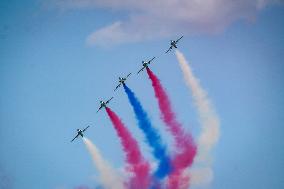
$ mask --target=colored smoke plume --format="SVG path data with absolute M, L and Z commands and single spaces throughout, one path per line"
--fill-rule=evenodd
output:
M 158 160 L 158 167 L 155 173 L 155 176 L 160 179 L 164 178 L 166 176 L 171 172 L 172 168 L 171 162 L 169 157 L 167 153 L 165 145 L 161 143 L 161 138 L 158 132 L 152 125 L 145 110 L 143 108 L 140 102 L 133 92 L 125 85 L 123 85 L 125 91 L 128 97 L 130 104 L 131 104 L 135 114 L 136 120 L 137 118 L 139 128 L 143 131 L 146 137 L 146 140 L 149 145 L 153 150 L 152 152 L 154 157 Z
M 193 162 L 196 152 L 196 147 L 192 137 L 190 133 L 185 132 L 181 124 L 177 121 L 176 116 L 174 112 L 169 98 L 165 90 L 156 75 L 147 67 L 147 73 L 152 83 L 153 88 L 155 93 L 155 96 L 158 102 L 159 108 L 161 115 L 161 117 L 166 126 L 168 130 L 174 138 L 176 151 L 172 160 L 174 169 L 173 173 L 169 176 L 168 185 L 168 189 L 179 189 L 184 186 L 188 186 L 189 178 L 186 178 L 186 176 L 183 176 L 183 171 L 190 166 Z
M 128 183 L 128 188 L 133 189 L 147 189 L 149 188 L 150 180 L 150 166 L 148 162 L 146 162 L 140 150 L 137 142 L 133 137 L 129 131 L 115 112 L 113 112 L 110 108 L 106 107 L 106 111 L 119 137 L 124 151 L 126 155 L 127 167 L 127 171 L 131 172 L 132 173 L 132 177 L 131 177 L 129 182 Z

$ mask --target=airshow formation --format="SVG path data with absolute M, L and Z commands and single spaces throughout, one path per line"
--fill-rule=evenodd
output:
M 99 173 L 100 185 L 105 189 L 187 189 L 194 185 L 200 185 L 209 184 L 213 178 L 212 162 L 211 152 L 219 138 L 219 120 L 217 115 L 214 110 L 205 90 L 201 86 L 198 79 L 193 74 L 190 67 L 182 53 L 177 50 L 177 44 L 183 36 L 175 40 L 171 40 L 169 49 L 164 53 L 167 53 L 174 49 L 180 67 L 186 84 L 191 92 L 198 115 L 201 128 L 201 132 L 196 141 L 194 140 L 192 134 L 184 128 L 177 118 L 166 91 L 158 78 L 149 67 L 156 57 L 148 61 L 142 61 L 142 67 L 137 74 L 145 70 L 151 82 L 159 109 L 161 119 L 165 129 L 173 139 L 173 149 L 169 149 L 165 144 L 158 130 L 152 124 L 150 117 L 137 96 L 126 84 L 126 81 L 132 73 L 130 73 L 124 77 L 119 77 L 119 82 L 114 91 L 122 87 L 127 96 L 137 122 L 137 125 L 144 135 L 144 140 L 151 150 L 150 151 L 155 161 L 154 164 L 145 158 L 137 140 L 133 136 L 117 113 L 112 110 L 108 105 L 113 98 L 112 97 L 106 101 L 100 101 L 100 106 L 97 112 L 104 108 L 115 130 L 120 141 L 125 158 L 125 165 L 123 174 L 111 166 L 102 155 L 97 147 L 88 139 L 83 135 L 89 126 L 82 130 L 77 128 L 77 135 L 73 138 L 71 142 L 81 136 L 93 160 L 95 166 Z

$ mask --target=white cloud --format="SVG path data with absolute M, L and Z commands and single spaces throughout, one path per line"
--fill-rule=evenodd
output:
M 217 33 L 222 31 L 232 23 L 238 20 L 250 20 L 255 18 L 258 12 L 270 4 L 281 2 L 283 0 L 140 0 L 136 1 L 132 0 L 61 0 L 56 3 L 61 7 L 66 9 L 89 8 L 102 8 L 117 11 L 125 11 L 128 15 L 128 19 L 116 21 L 115 22 L 96 31 L 89 35 L 87 39 L 88 44 L 117 44 L 127 42 L 133 42 L 155 38 L 175 36 L 182 34 L 187 35 L 205 33 Z

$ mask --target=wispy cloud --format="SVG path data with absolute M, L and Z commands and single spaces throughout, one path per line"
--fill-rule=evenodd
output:
M 106 44 L 116 44 L 128 42 L 134 42 L 156 38 L 175 36 L 182 34 L 187 35 L 205 33 L 207 34 L 218 33 L 222 31 L 233 22 L 239 20 L 254 20 L 258 12 L 269 5 L 281 2 L 281 0 L 201 0 L 145 0 L 141 1 L 125 0 L 62 0 L 57 1 L 57 5 L 64 9 L 101 8 L 113 11 L 121 11 L 127 14 L 129 16 L 124 20 L 117 20 L 113 23 L 91 33 L 87 38 L 87 43 L 92 45 L 95 44 L 99 45 Z

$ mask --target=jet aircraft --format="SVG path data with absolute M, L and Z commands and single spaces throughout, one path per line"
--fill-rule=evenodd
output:
M 126 77 L 119 77 L 119 83 L 114 90 L 115 92 L 122 84 L 123 86 L 126 80 L 131 74 L 130 72 Z
M 82 129 L 77 129 L 77 135 L 70 141 L 72 142 L 77 138 L 80 136 L 83 137 L 84 136 L 83 133 L 91 126 L 87 126 L 85 129 L 81 130 Z
M 138 74 L 146 68 L 147 68 L 150 63 L 156 58 L 154 56 L 151 60 L 147 61 L 142 61 L 142 63 L 143 67 L 139 70 L 137 74 Z
M 177 48 L 177 46 L 176 46 L 178 42 L 182 37 L 183 39 L 183 36 L 180 37 L 180 38 L 175 41 L 176 40 L 171 40 L 170 45 L 171 45 L 170 48 L 164 53 L 167 53 L 173 49 L 173 48 Z
M 98 110 L 96 111 L 99 112 L 103 107 L 107 107 L 106 106 L 113 98 L 112 96 L 110 99 L 105 102 L 104 101 L 100 101 L 100 106 Z

